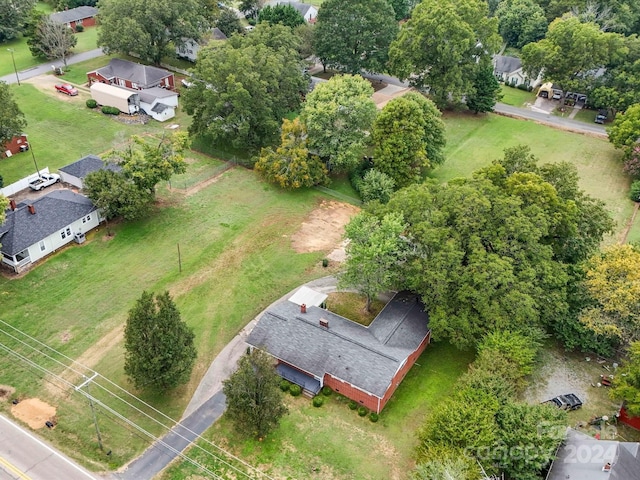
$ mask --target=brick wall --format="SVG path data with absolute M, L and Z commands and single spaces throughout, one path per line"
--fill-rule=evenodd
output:
M 631 417 L 627 414 L 626 410 L 623 406 L 620 410 L 620 415 L 619 420 L 624 423 L 632 427 L 633 428 L 640 430 L 640 417 Z
M 350 384 L 332 376 L 329 374 L 325 374 L 323 381 L 324 385 L 354 401 L 361 405 L 363 405 L 369 409 L 378 413 L 379 398 L 355 387 Z M 383 405 L 380 403 L 380 411 Z
M 0 153 L 0 157 L 4 157 L 7 150 L 14 154 L 20 153 L 20 146 L 27 143 L 27 138 L 23 135 L 19 136 L 16 136 L 2 146 Z

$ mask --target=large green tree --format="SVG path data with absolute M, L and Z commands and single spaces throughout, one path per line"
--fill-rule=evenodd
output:
M 132 220 L 142 217 L 147 213 L 153 199 L 149 192 L 142 190 L 121 172 L 104 169 L 88 174 L 83 181 L 83 189 L 88 198 L 100 209 L 102 215 L 107 221 L 120 216 L 126 220 Z
M 223 381 L 223 391 L 227 400 L 227 409 L 226 414 L 233 422 L 237 430 L 248 436 L 256 437 L 261 439 L 277 426 L 282 416 L 288 412 L 283 400 L 283 394 L 278 385 L 279 377 L 276 372 L 274 359 L 270 355 L 259 349 L 255 349 L 240 358 L 237 370 L 228 379 Z
M 125 361 L 124 370 L 137 388 L 148 388 L 161 390 L 174 388 L 188 381 L 197 355 L 194 343 L 194 333 L 181 318 L 180 314 L 169 293 L 166 291 L 155 296 L 151 293 L 144 292 L 129 313 L 124 332 L 125 346 Z
M 26 125 L 26 121 L 24 115 L 15 100 L 8 84 L 0 81 L 0 147 L 17 135 L 22 134 Z
M 258 22 L 268 22 L 273 24 L 278 23 L 293 28 L 304 23 L 305 22 L 304 18 L 294 7 L 289 4 L 278 4 L 273 6 L 269 5 L 265 6 L 258 14 Z
M 533 0 L 505 0 L 500 3 L 495 15 L 499 21 L 499 32 L 507 45 L 512 46 L 519 49 L 528 43 L 535 42 L 543 38 L 547 30 L 548 23 L 544 15 L 544 10 Z
M 29 12 L 35 5 L 35 0 L 0 0 L 0 42 L 4 42 L 18 37 L 23 30 L 24 20 L 27 16 Z
M 613 124 L 609 129 L 608 134 L 609 140 L 615 147 L 629 153 L 637 145 L 640 138 L 640 103 L 631 105 L 623 114 L 618 114 Z
M 484 113 L 493 111 L 495 105 L 497 101 L 501 96 L 501 88 L 499 83 L 493 73 L 493 68 L 490 64 L 478 69 L 473 80 L 473 90 L 466 96 L 466 104 L 469 109 L 475 113 Z
M 346 226 L 345 234 L 349 241 L 346 248 L 347 258 L 345 269 L 340 278 L 340 286 L 345 287 L 355 287 L 366 296 L 366 308 L 369 312 L 371 302 L 383 291 L 392 289 L 398 282 L 398 265 L 404 261 L 407 249 L 407 245 L 403 239 L 402 234 L 406 226 L 403 221 L 401 214 L 393 213 L 388 214 L 380 219 L 366 213 L 360 213 Z
M 617 374 L 614 379 L 613 387 L 610 394 L 613 399 L 620 400 L 625 402 L 625 407 L 629 415 L 634 416 L 640 416 L 640 342 L 637 341 L 630 344 L 627 354 L 627 359 L 623 364 L 620 371 L 621 374 Z
M 199 80 L 183 94 L 183 104 L 187 112 L 194 117 L 189 131 L 193 134 L 207 136 L 215 144 L 229 144 L 235 148 L 256 150 L 277 140 L 280 126 L 287 113 L 298 109 L 301 101 L 301 93 L 307 89 L 307 83 L 303 74 L 303 67 L 297 51 L 298 40 L 288 27 L 263 23 L 247 36 L 235 36 L 226 42 L 212 44 L 200 50 L 193 76 Z
M 328 162 L 332 169 L 347 171 L 356 165 L 361 158 L 377 112 L 375 104 L 372 100 L 373 89 L 368 81 L 359 76 L 341 75 L 332 77 L 329 81 L 318 84 L 312 92 L 308 94 L 302 109 L 300 117 L 307 129 L 309 150 Z
M 73 32 L 66 24 L 58 23 L 47 16 L 43 16 L 35 27 L 33 34 L 28 41 L 29 48 L 33 56 L 49 59 L 62 59 L 66 68 L 67 64 L 67 58 L 71 53 L 72 48 L 77 44 L 77 38 Z
M 364 70 L 370 72 L 380 72 L 385 71 L 388 58 L 388 49 L 398 30 L 394 10 L 387 0 L 327 0 L 320 6 L 315 29 L 315 39 L 314 43 L 315 53 L 325 67 L 334 68 L 347 73 L 360 73 Z
M 473 79 L 478 68 L 490 63 L 492 54 L 496 52 L 501 42 L 497 30 L 497 19 L 487 17 L 488 10 L 487 3 L 482 0 L 424 0 L 414 8 L 410 19 L 401 28 L 397 39 L 392 42 L 389 52 L 391 72 L 403 79 L 408 79 L 412 85 L 425 89 L 441 108 L 451 102 L 461 103 L 464 96 L 473 90 Z
M 209 26 L 208 15 L 205 2 L 198 0 L 182 0 L 177 2 L 172 0 L 100 0 L 99 18 L 101 27 L 98 34 L 98 44 L 108 53 L 136 54 L 144 61 L 159 64 L 164 56 L 173 53 L 171 45 L 182 46 L 186 39 L 199 39 Z

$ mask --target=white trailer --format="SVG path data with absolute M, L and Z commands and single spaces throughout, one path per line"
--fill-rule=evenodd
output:
M 140 99 L 138 93 L 130 90 L 111 85 L 97 82 L 91 85 L 90 89 L 92 97 L 100 106 L 108 106 L 117 108 L 123 113 L 130 114 L 134 114 L 138 112 L 140 108 Z

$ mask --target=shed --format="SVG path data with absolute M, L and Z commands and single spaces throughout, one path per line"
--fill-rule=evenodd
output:
M 27 139 L 27 135 L 23 133 L 23 134 L 15 136 L 10 140 L 5 143 L 2 147 L 0 154 L 0 159 L 2 156 L 9 157 L 15 154 L 29 150 L 29 145 Z
M 128 114 L 133 114 L 138 112 L 140 107 L 140 98 L 137 92 L 102 83 L 95 83 L 90 87 L 92 98 L 100 105 L 118 108 L 122 112 Z
M 60 168 L 59 171 L 62 181 L 70 184 L 82 189 L 84 186 L 83 182 L 85 177 L 90 173 L 104 169 L 115 171 L 120 171 L 121 167 L 117 164 L 105 162 L 97 156 L 93 155 L 87 155 L 73 163 Z
M 169 119 L 175 117 L 175 109 L 178 105 L 178 94 L 173 91 L 158 87 L 144 89 L 137 92 L 140 97 L 140 107 L 149 115 L 156 120 L 161 122 Z

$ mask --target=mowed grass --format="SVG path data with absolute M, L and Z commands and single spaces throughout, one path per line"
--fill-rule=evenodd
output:
M 444 115 L 447 130 L 446 162 L 431 173 L 433 177 L 444 182 L 457 177 L 470 177 L 473 172 L 488 165 L 495 159 L 502 158 L 504 149 L 521 144 L 527 144 L 542 163 L 568 162 L 574 164 L 578 170 L 581 188 L 590 195 L 605 202 L 607 209 L 616 223 L 616 233 L 607 240 L 610 242 L 617 241 L 633 212 L 633 203 L 627 197 L 630 181 L 622 172 L 619 152 L 614 149 L 607 140 L 552 128 L 529 121 L 514 119 L 493 114 L 479 116 L 448 113 Z
M 501 84 L 501 91 L 502 97 L 499 102 L 518 107 L 521 107 L 528 103 L 533 103 L 535 100 L 535 94 L 532 92 L 525 91 L 515 88 L 506 86 L 503 84 Z
M 290 238 L 319 200 L 320 194 L 313 190 L 285 193 L 262 183 L 253 172 L 238 168 L 226 172 L 212 185 L 189 197 L 165 191 L 160 196 L 161 207 L 145 220 L 109 226 L 116 236 L 106 237 L 104 228 L 90 234 L 87 243 L 62 250 L 19 279 L 0 278 L 0 297 L 2 301 L 2 319 L 75 359 L 125 322 L 127 313 L 144 290 L 156 292 L 169 290 L 176 302 L 184 320 L 194 329 L 199 356 L 190 383 L 174 392 L 142 396 L 171 417 L 179 417 L 213 358 L 246 323 L 272 301 L 301 283 L 323 274 L 319 261 L 323 253 L 297 254 L 291 249 Z M 105 415 L 101 422 L 104 442 L 113 453 L 110 459 L 98 454 L 90 428 L 91 422 L 86 404 L 76 396 L 62 398 L 28 368 L 4 357 L 0 362 L 3 383 L 13 386 L 21 397 L 37 396 L 60 408 L 58 433 L 47 437 L 80 460 L 91 459 L 92 466 L 121 465 L 149 444 Z M 117 342 L 95 355 L 101 359 L 94 369 L 128 389 L 133 389 L 124 377 L 122 342 Z M 178 264 L 178 244 L 180 249 L 182 273 Z M 63 368 L 48 365 L 58 371 Z
M 413 452 L 417 444 L 415 432 L 431 409 L 444 397 L 451 393 L 456 381 L 473 359 L 473 352 L 461 352 L 446 343 L 436 343 L 428 347 L 411 370 L 381 414 L 378 423 L 373 423 L 348 408 L 348 400 L 334 393 L 325 399 L 325 405 L 315 409 L 308 398 L 285 396 L 290 413 L 283 418 L 278 428 L 261 441 L 239 436 L 229 421 L 224 417 L 207 432 L 206 437 L 216 443 L 222 445 L 275 478 L 315 479 L 320 480 L 342 479 L 385 480 L 392 478 L 405 478 L 414 465 Z M 180 480 L 189 478 L 197 472 L 193 467 L 183 462 L 172 467 L 161 477 L 165 480 Z M 193 449 L 189 454 L 206 465 L 211 465 L 209 457 Z M 202 441 L 203 448 L 210 450 Z

